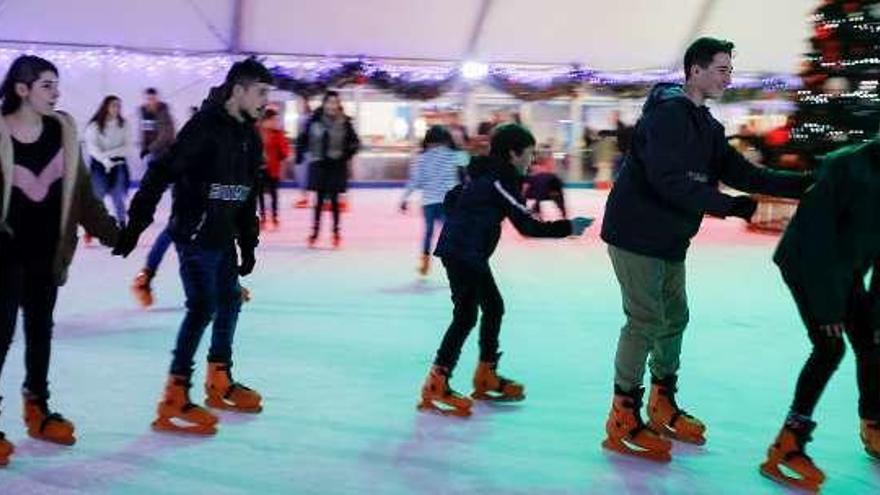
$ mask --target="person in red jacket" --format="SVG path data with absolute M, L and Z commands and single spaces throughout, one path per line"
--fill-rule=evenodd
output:
M 262 171 L 261 192 L 258 198 L 260 211 L 261 225 L 265 227 L 267 222 L 265 199 L 265 193 L 269 194 L 271 200 L 272 228 L 277 228 L 279 224 L 278 219 L 278 188 L 282 175 L 283 167 L 288 165 L 292 157 L 291 149 L 283 130 L 278 112 L 270 108 L 265 111 L 260 123 L 260 132 L 263 144 L 264 160 L 264 167 Z

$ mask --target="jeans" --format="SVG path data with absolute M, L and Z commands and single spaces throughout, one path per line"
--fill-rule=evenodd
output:
M 114 165 L 108 172 L 103 164 L 92 158 L 90 162 L 92 187 L 96 197 L 103 201 L 104 197 L 109 194 L 116 214 L 116 220 L 123 224 L 126 220 L 126 198 L 129 185 L 129 176 L 128 167 L 124 159 L 114 159 Z
M 156 273 L 160 265 L 165 254 L 172 242 L 168 227 L 166 226 L 155 240 L 148 254 L 146 265 L 146 269 L 151 276 Z
M 237 255 L 234 245 L 219 249 L 211 249 L 192 244 L 176 243 L 180 264 L 180 273 L 186 297 L 186 314 L 179 329 L 170 370 L 171 374 L 186 377 L 193 375 L 194 356 L 206 327 L 213 321 L 211 342 L 207 361 L 232 364 L 232 344 L 241 305 L 241 288 L 239 284 L 237 268 Z
M 445 219 L 445 215 L 442 203 L 435 203 L 422 206 L 425 224 L 425 229 L 422 247 L 422 253 L 426 255 L 430 254 L 435 224 L 438 222 L 442 223 Z

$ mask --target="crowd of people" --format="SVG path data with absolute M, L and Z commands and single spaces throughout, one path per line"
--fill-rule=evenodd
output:
M 261 229 L 277 228 L 280 172 L 290 163 L 305 164 L 299 178 L 315 195 L 310 247 L 318 242 L 322 215 L 328 204 L 332 217 L 332 245 L 341 245 L 340 196 L 348 188 L 349 164 L 361 145 L 351 119 L 344 113 L 338 92 L 328 91 L 303 126 L 292 151 L 284 136 L 277 110 L 266 109 L 273 75 L 253 57 L 236 63 L 177 133 L 168 107 L 150 87 L 138 114 L 145 174 L 127 209 L 129 129 L 119 97 L 107 95 L 86 128 L 84 160 L 73 119 L 56 109 L 61 75 L 53 62 L 29 54 L 14 60 L 3 81 L 0 126 L 0 367 L 4 363 L 21 309 L 25 339 L 24 421 L 32 438 L 69 445 L 76 441 L 74 423 L 49 407 L 48 377 L 54 308 L 78 243 L 78 226 L 120 256 L 129 256 L 153 218 L 165 190 L 173 188 L 171 215 L 132 285 L 142 305 L 152 304 L 151 282 L 169 245 L 176 246 L 186 306 L 153 427 L 162 431 L 214 434 L 219 420 L 212 408 L 257 414 L 264 407 L 260 393 L 233 379 L 233 340 L 242 303 L 249 297 L 239 280 L 254 271 Z M 811 414 L 844 353 L 844 335 L 850 339 L 857 358 L 861 436 L 866 452 L 880 459 L 880 243 L 878 218 L 880 143 L 877 139 L 830 155 L 817 173 L 786 172 L 755 166 L 731 145 L 704 102 L 719 98 L 730 83 L 732 42 L 700 37 L 684 53 L 685 84 L 659 83 L 651 90 L 635 127 L 619 124 L 614 133 L 624 155 L 605 208 L 602 234 L 621 291 L 625 320 L 616 348 L 611 402 L 603 447 L 620 453 L 660 461 L 671 461 L 672 440 L 701 445 L 707 441 L 707 426 L 677 402 L 683 338 L 689 317 L 684 258 L 705 214 L 750 220 L 757 206 L 752 196 L 721 193 L 720 182 L 745 192 L 801 199 L 801 206 L 773 257 L 796 301 L 813 348 L 796 384 L 795 398 L 760 470 L 775 480 L 802 488 L 819 489 L 825 476 L 804 450 L 816 425 Z M 499 374 L 500 334 L 505 306 L 490 264 L 505 218 L 524 236 L 555 238 L 582 235 L 594 220 L 569 214 L 550 148 L 538 146 L 533 134 L 513 117 L 511 122 L 486 122 L 472 139 L 460 124 L 428 128 L 398 207 L 407 211 L 411 192 L 420 189 L 425 226 L 419 254 L 419 273 L 429 273 L 432 256 L 440 259 L 448 279 L 453 303 L 452 314 L 420 393 L 419 410 L 466 417 L 472 414 L 472 400 L 516 401 L 525 399 L 525 384 Z M 450 384 L 463 344 L 479 321 L 479 351 L 470 398 L 455 391 Z M 206 408 L 189 399 L 196 351 L 207 326 L 213 327 L 206 365 Z M 540 202 L 554 201 L 560 218 L 542 221 Z M 8 463 L 15 447 L 0 433 L 0 464 Z M 645 372 L 651 373 L 646 422 L 642 417 Z M 104 208 L 104 196 L 111 196 L 115 217 Z M 873 281 L 866 287 L 862 278 L 873 268 Z M 442 225 L 435 247 L 436 225 Z

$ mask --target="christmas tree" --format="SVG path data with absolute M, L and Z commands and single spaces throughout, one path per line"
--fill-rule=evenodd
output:
M 797 94 L 797 110 L 794 116 L 788 151 L 798 154 L 800 165 L 807 167 L 814 166 L 821 156 L 840 147 L 865 141 L 877 135 L 880 128 L 880 97 L 878 83 L 880 76 L 880 0 L 825 0 L 810 17 L 814 32 L 810 40 L 812 51 L 806 54 L 801 75 L 804 86 Z

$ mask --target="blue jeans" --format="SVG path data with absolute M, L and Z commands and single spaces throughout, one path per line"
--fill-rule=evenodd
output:
M 146 265 L 147 270 L 151 276 L 155 274 L 158 269 L 167 250 L 172 242 L 172 241 L 167 225 L 155 240 L 148 254 Z
M 239 284 L 237 268 L 237 254 L 233 244 L 221 249 L 210 249 L 191 244 L 176 243 L 180 266 L 180 273 L 186 297 L 186 305 L 187 311 L 179 330 L 169 373 L 187 378 L 192 375 L 195 355 L 206 326 L 213 321 L 212 336 L 207 361 L 232 364 L 232 344 L 241 304 L 241 288 Z
M 127 164 L 124 159 L 114 159 L 114 165 L 108 172 L 103 164 L 93 158 L 90 160 L 91 178 L 93 191 L 96 197 L 103 201 L 104 197 L 109 194 L 111 198 L 115 212 L 116 220 L 123 224 L 126 220 L 126 206 L 125 202 L 129 185 L 129 176 Z
M 445 215 L 442 203 L 435 203 L 422 206 L 425 223 L 425 231 L 423 241 L 422 250 L 423 254 L 430 254 L 435 224 L 438 222 L 442 223 L 445 219 Z

